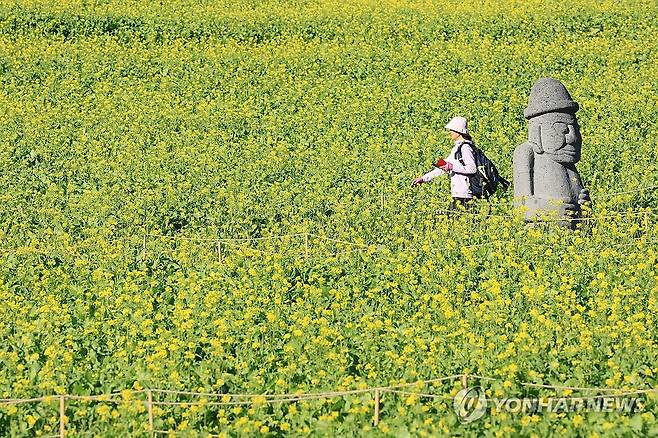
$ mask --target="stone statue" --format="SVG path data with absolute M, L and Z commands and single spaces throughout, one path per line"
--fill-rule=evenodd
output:
M 576 225 L 573 219 L 580 217 L 580 206 L 589 200 L 588 190 L 584 188 L 575 165 L 581 158 L 581 136 L 575 114 L 579 108 L 578 103 L 574 102 L 563 84 L 558 80 L 551 78 L 542 78 L 537 81 L 532 88 L 524 115 L 528 122 L 528 141 L 518 146 L 514 152 L 513 159 L 514 190 L 515 206 L 525 208 L 525 217 L 527 221 L 540 221 L 542 216 L 566 220 L 561 223 L 572 228 Z

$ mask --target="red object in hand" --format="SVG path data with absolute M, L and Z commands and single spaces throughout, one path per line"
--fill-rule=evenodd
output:
M 440 160 L 439 158 L 435 164 L 435 166 L 440 168 L 441 167 L 445 166 L 448 163 L 443 159 L 441 158 Z

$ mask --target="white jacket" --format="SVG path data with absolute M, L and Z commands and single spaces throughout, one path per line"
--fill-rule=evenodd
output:
M 445 158 L 445 161 L 451 163 L 453 167 L 449 173 L 451 184 L 451 193 L 452 197 L 467 198 L 472 198 L 473 195 L 470 189 L 469 175 L 475 174 L 477 170 L 473 153 L 471 146 L 471 142 L 464 140 L 457 140 L 449 156 Z M 438 176 L 447 173 L 441 169 L 436 168 L 422 176 L 423 182 L 428 182 Z M 463 163 L 463 166 L 460 161 L 455 158 L 455 154 L 460 145 Z

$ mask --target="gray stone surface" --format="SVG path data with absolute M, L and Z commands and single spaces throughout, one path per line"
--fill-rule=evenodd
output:
M 574 227 L 573 218 L 580 217 L 580 206 L 589 200 L 588 191 L 584 188 L 575 165 L 581 158 L 581 137 L 579 127 L 575 114 L 579 108 L 561 82 L 552 78 L 542 78 L 537 81 L 532 88 L 524 114 L 528 122 L 528 140 L 515 148 L 513 159 L 514 188 L 515 206 L 525 208 L 525 218 L 529 221 L 538 221 L 542 218 L 564 219 L 561 224 Z

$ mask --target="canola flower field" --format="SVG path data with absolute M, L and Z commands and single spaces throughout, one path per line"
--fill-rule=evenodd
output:
M 62 423 L 68 436 L 151 436 L 146 407 L 131 390 L 153 389 L 236 394 L 279 394 L 354 390 L 467 373 L 495 378 L 478 382 L 491 398 L 589 395 L 585 391 L 540 389 L 520 383 L 649 390 L 658 388 L 658 159 L 658 7 L 654 1 L 488 1 L 470 4 L 454 1 L 166 1 L 1 1 L 0 8 L 0 399 L 56 396 L 36 403 L 0 404 L 0 436 L 59 436 Z M 493 410 L 476 422 L 461 424 L 450 399 L 461 387 L 458 379 L 409 389 L 446 397 L 386 393 L 381 400 L 378 424 L 373 423 L 374 400 L 371 393 L 285 403 L 191 404 L 184 394 L 161 393 L 153 414 L 154 428 L 173 436 L 649 436 L 658 434 L 658 393 L 646 392 L 640 412 L 512 413 Z M 446 217 L 450 191 L 447 178 L 412 189 L 409 182 L 451 149 L 443 127 L 454 114 L 469 117 L 475 141 L 509 178 L 513 148 L 527 138 L 523 112 L 532 83 L 544 75 L 561 79 L 578 103 L 584 155 L 578 167 L 593 202 L 578 230 L 572 232 L 548 225 L 529 229 L 512 209 L 512 192 L 502 193 L 475 213 Z M 64 419 L 58 417 L 57 394 L 84 396 L 115 393 L 123 402 L 67 400 Z

